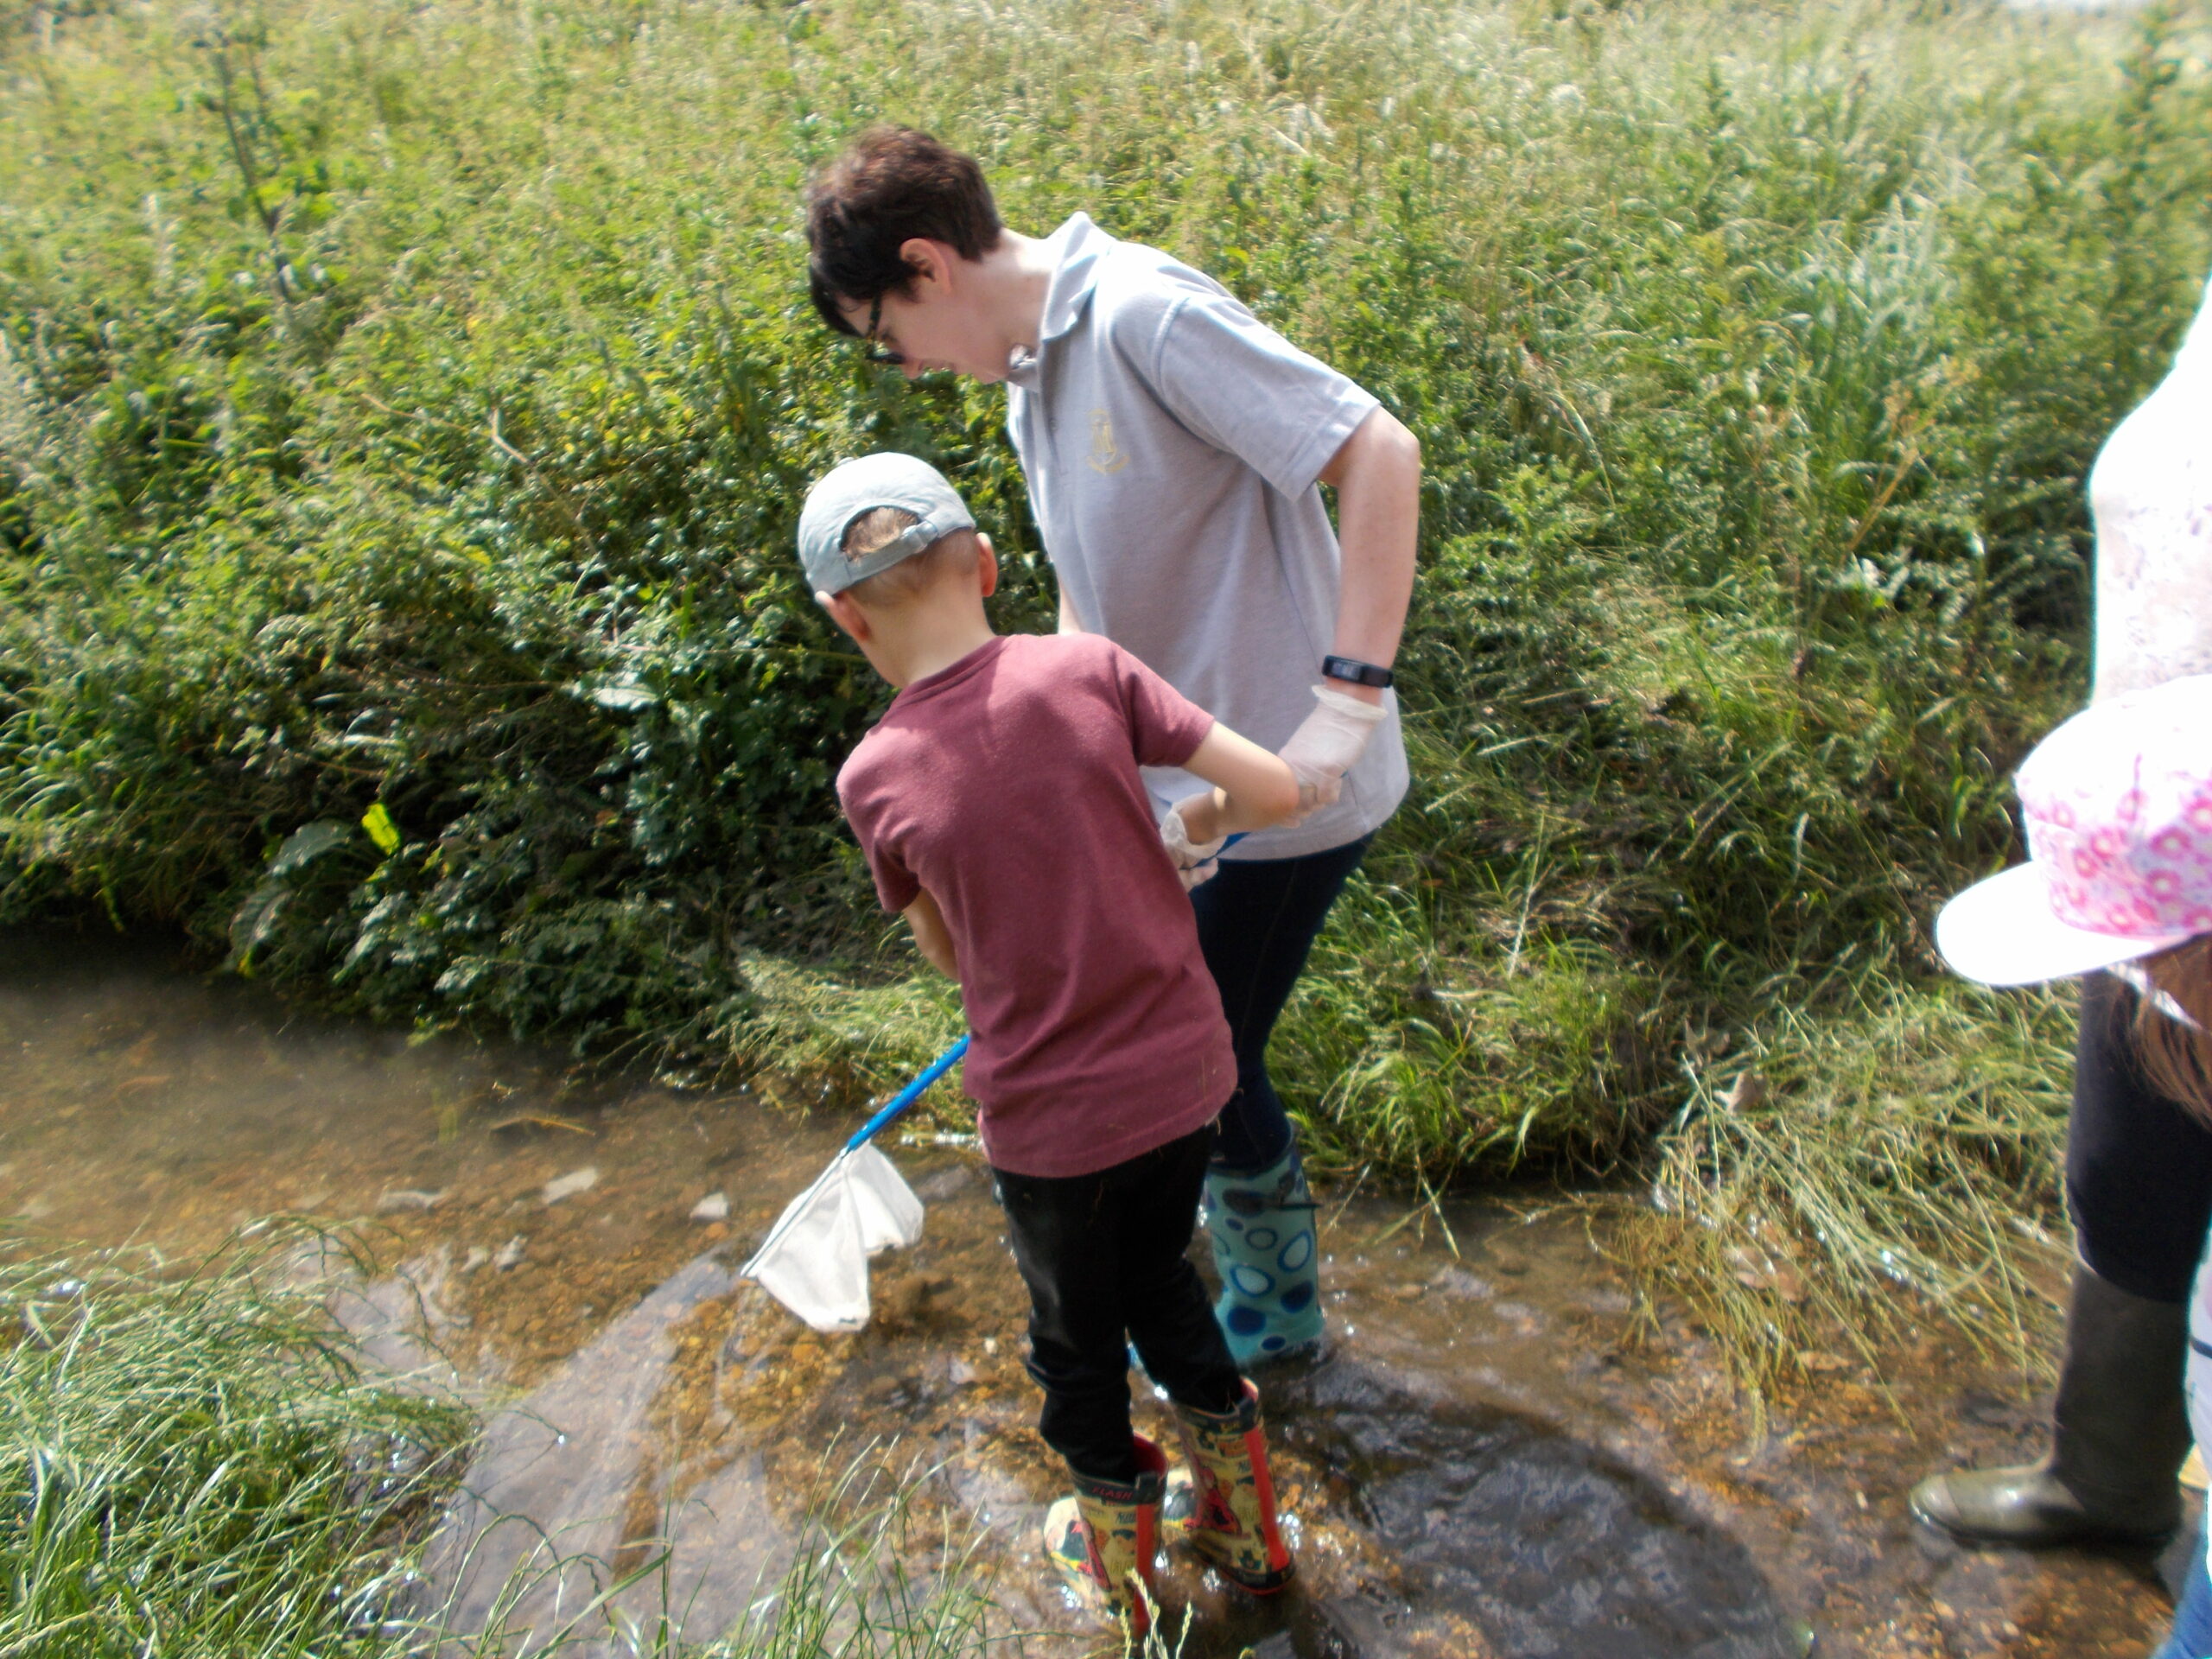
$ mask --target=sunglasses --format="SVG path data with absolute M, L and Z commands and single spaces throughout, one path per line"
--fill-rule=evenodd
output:
M 887 366 L 903 366 L 907 360 L 903 354 L 880 345 L 876 338 L 880 321 L 883 298 L 880 294 L 874 300 L 863 340 L 869 348 L 866 354 L 868 361 Z

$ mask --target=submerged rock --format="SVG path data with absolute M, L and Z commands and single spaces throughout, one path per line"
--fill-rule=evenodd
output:
M 543 1189 L 543 1201 L 549 1206 L 592 1189 L 598 1183 L 599 1174 L 595 1166 L 586 1166 L 546 1182 Z

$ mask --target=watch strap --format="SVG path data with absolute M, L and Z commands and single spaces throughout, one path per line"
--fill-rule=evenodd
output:
M 1390 669 L 1341 656 L 1331 655 L 1324 658 L 1321 664 L 1322 677 L 1380 689 L 1387 689 L 1393 684 L 1395 676 Z

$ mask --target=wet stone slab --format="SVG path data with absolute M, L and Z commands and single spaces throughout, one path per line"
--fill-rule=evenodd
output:
M 1382 1370 L 1344 1357 L 1274 1389 L 1274 1412 L 1287 1445 L 1342 1482 L 1351 1512 L 1401 1567 L 1408 1609 L 1459 1614 L 1499 1654 L 1578 1654 L 1598 1659 L 1669 1654 L 1707 1659 L 1795 1659 L 1806 1649 L 1805 1628 L 1784 1614 L 1746 1547 L 1682 1504 L 1652 1479 L 1540 1420 L 1431 1394 Z M 1370 1631 L 1361 1646 L 1382 1648 L 1388 1639 Z
M 13 1060 L 0 1100 L 0 1208 L 50 1241 L 204 1250 L 250 1217 L 307 1211 L 349 1229 L 378 1266 L 335 1301 L 380 1362 L 475 1397 L 487 1428 L 425 1572 L 463 1617 L 543 1641 L 584 1610 L 597 1652 L 631 1652 L 666 1618 L 696 1638 L 723 1628 L 780 1568 L 825 1483 L 859 1455 L 916 1478 L 917 1536 L 978 1537 L 1012 1653 L 1077 1654 L 1093 1645 L 1042 1574 L 1036 1528 L 1060 1478 L 1033 1431 L 1035 1395 L 1020 1366 L 1022 1300 L 983 1173 L 967 1154 L 924 1140 L 887 1148 L 929 1208 L 922 1243 L 876 1264 L 874 1322 L 853 1337 L 818 1337 L 734 1274 L 734 1264 L 836 1147 L 842 1120 L 807 1121 L 741 1092 L 712 1095 L 575 1072 L 557 1057 L 310 1020 L 181 972 L 158 950 L 92 939 L 16 937 L 0 973 L 0 1036 Z M 1811 1652 L 1905 1659 L 2144 1653 L 2167 1615 L 2143 1560 L 1962 1550 L 1912 1525 L 1904 1494 L 1925 1469 L 2032 1452 L 2042 1407 L 2012 1379 L 1935 1338 L 1891 1360 L 1887 1383 L 1847 1368 L 1785 1408 L 1755 1444 L 1709 1344 L 1676 1309 L 1644 1319 L 1605 1251 L 1605 1210 L 1525 1193 L 1463 1199 L 1421 1219 L 1357 1186 L 1323 1198 L 1325 1278 L 1336 1344 L 1328 1359 L 1266 1380 L 1281 1491 L 1302 1573 L 1294 1592 L 1255 1603 L 1168 1555 L 1168 1599 L 1195 1615 L 1188 1655 L 1523 1656 L 1755 1659 Z M 593 1599 L 625 1573 L 665 1557 L 665 1567 L 601 1609 Z M 1161 1404 L 1140 1390 L 1139 1427 L 1172 1440 Z

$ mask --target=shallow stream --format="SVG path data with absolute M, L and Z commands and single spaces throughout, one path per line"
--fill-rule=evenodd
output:
M 1020 1652 L 1073 1655 L 1092 1645 L 1039 1573 L 1036 1525 L 1058 1486 L 1020 1361 L 1022 1299 L 976 1154 L 937 1137 L 887 1148 L 929 1208 L 922 1244 L 875 1265 L 876 1319 L 856 1337 L 816 1337 L 733 1271 L 787 1198 L 820 1170 L 846 1131 L 755 1099 L 575 1073 L 559 1056 L 302 1018 L 238 985 L 187 975 L 163 948 L 88 938 L 16 935 L 0 971 L 0 1037 L 14 1058 L 0 1110 L 0 1211 L 54 1241 L 204 1250 L 250 1217 L 298 1211 L 353 1226 L 379 1266 L 343 1297 L 344 1314 L 393 1364 L 428 1365 L 487 1403 L 490 1427 L 429 1563 L 434 1580 L 479 1618 L 534 1551 L 548 1563 L 509 1618 L 544 1630 L 585 1602 L 600 1575 L 669 1549 L 666 1570 L 625 1595 L 629 1617 L 666 1611 L 702 1638 L 736 1617 L 782 1562 L 825 1473 L 873 1443 L 895 1465 L 924 1467 L 923 1518 L 975 1532 Z M 1188 1654 L 1744 1659 L 1801 1656 L 2140 1655 L 2167 1618 L 2145 1562 L 2084 1555 L 1965 1552 L 1913 1526 L 1904 1494 L 1927 1468 L 2033 1452 L 2041 1408 L 2015 1382 L 1932 1338 L 1891 1365 L 1888 1390 L 1849 1369 L 1755 1445 L 1708 1343 L 1673 1311 L 1643 1318 L 1606 1249 L 1605 1209 L 1531 1192 L 1457 1199 L 1410 1218 L 1402 1201 L 1357 1186 L 1321 1193 L 1332 1355 L 1265 1382 L 1301 1578 L 1294 1592 L 1257 1604 L 1178 1567 L 1170 1587 L 1199 1612 Z M 1139 1414 L 1164 1439 L 1165 1417 L 1147 1397 Z

